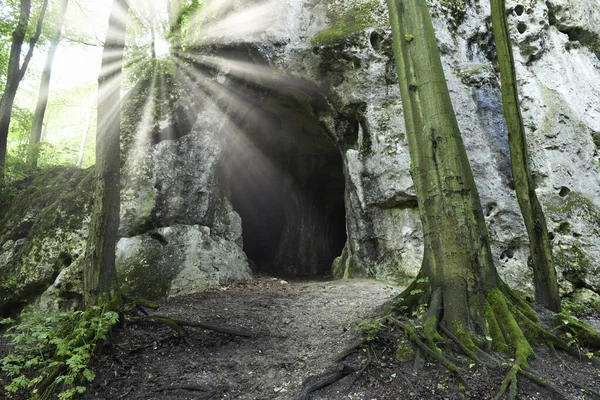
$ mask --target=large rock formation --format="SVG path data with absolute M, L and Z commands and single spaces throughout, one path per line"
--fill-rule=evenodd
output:
M 324 135 L 330 137 L 342 155 L 344 173 L 347 240 L 343 253 L 333 265 L 336 275 L 373 276 L 383 279 L 401 280 L 418 272 L 421 255 L 420 226 L 409 170 L 408 157 L 385 2 L 357 0 L 346 2 L 325 0 L 280 2 L 273 10 L 270 29 L 235 39 L 237 49 L 245 47 L 252 58 L 290 77 L 289 82 L 300 79 L 310 82 L 326 99 L 327 105 L 315 111 Z M 600 69 L 598 54 L 600 10 L 594 1 L 574 1 L 562 0 L 543 2 L 525 0 L 508 2 L 523 112 L 527 127 L 530 151 L 538 192 L 547 212 L 552 233 L 557 266 L 564 290 L 572 290 L 574 286 L 599 287 L 600 245 L 596 238 L 599 230 L 600 179 L 599 175 Z M 453 101 L 486 214 L 499 271 L 511 285 L 527 290 L 531 289 L 531 271 L 527 264 L 527 239 L 512 187 L 506 129 L 503 118 L 488 7 L 485 2 L 470 3 L 458 1 L 433 1 L 430 5 Z M 237 90 L 239 75 L 235 68 L 223 67 L 221 86 Z M 217 49 L 227 49 L 233 39 L 224 36 L 212 38 Z M 260 84 L 263 78 L 246 73 L 243 79 Z M 279 87 L 285 87 L 286 78 L 279 78 Z M 224 50 L 220 55 L 229 58 Z
M 180 84 L 177 109 L 184 121 L 162 120 L 158 133 L 130 140 L 122 197 L 121 240 L 118 246 L 118 269 L 128 290 L 150 297 L 179 294 L 250 276 L 245 255 L 255 271 L 296 276 L 332 274 L 339 276 L 368 276 L 399 282 L 415 276 L 420 266 L 422 249 L 419 216 L 409 170 L 409 160 L 385 0 L 284 0 L 254 9 L 250 0 L 210 11 L 224 18 L 249 10 L 262 13 L 257 23 L 228 28 L 225 21 L 198 33 L 195 52 L 180 55 L 180 72 L 172 78 Z M 600 289 L 600 241 L 600 154 L 600 10 L 594 0 L 507 1 L 530 153 L 538 194 L 546 211 L 562 288 L 566 293 L 581 288 Z M 464 140 L 479 189 L 500 274 L 515 288 L 531 291 L 527 238 L 512 186 L 506 128 L 503 117 L 487 3 L 443 0 L 430 3 L 449 87 Z M 77 293 L 77 254 L 81 254 L 86 218 L 82 218 L 69 236 L 58 239 L 77 251 L 63 251 L 60 245 L 44 256 L 36 284 L 21 285 L 20 281 L 28 272 L 15 272 L 4 285 L 28 297 L 1 303 L 30 302 L 48 286 L 41 303 L 52 306 L 67 293 Z M 34 242 L 22 228 L 23 235 L 1 234 L 0 271 L 31 271 L 31 265 L 23 262 L 34 254 L 23 249 L 47 236 L 42 230 Z M 32 219 L 23 214 L 10 224 L 23 227 Z

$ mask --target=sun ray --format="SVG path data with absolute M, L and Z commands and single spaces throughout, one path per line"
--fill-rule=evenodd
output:
M 218 19 L 214 22 L 212 16 L 216 15 L 225 14 L 232 6 L 232 2 L 214 1 L 209 1 L 192 16 L 190 26 L 201 27 L 192 33 L 192 37 L 188 39 L 190 44 L 209 43 L 214 43 L 226 41 L 229 42 L 233 39 L 245 39 L 247 36 L 264 31 L 274 23 L 275 19 L 273 12 L 274 6 L 271 0 L 260 3 L 250 7 L 247 7 Z
M 248 134 L 247 130 L 242 127 L 248 125 L 256 127 L 260 126 L 264 129 L 274 131 L 273 127 L 269 127 L 270 122 L 262 119 L 255 105 L 251 104 L 245 99 L 212 79 L 202 71 L 195 69 L 184 63 L 178 64 L 185 72 L 184 76 L 188 79 L 197 82 L 206 94 L 205 100 L 208 106 L 213 107 L 221 115 L 220 120 L 224 121 L 219 132 L 221 139 L 225 142 L 228 153 L 228 168 L 233 168 L 237 171 L 245 171 L 244 165 L 252 165 L 252 174 L 245 177 L 248 178 L 264 177 L 266 181 L 270 180 L 281 179 L 280 167 L 261 149 L 257 145 Z M 243 190 L 250 192 L 262 190 L 252 180 L 241 177 L 237 183 Z M 292 192 L 297 191 L 295 182 L 288 182 L 288 189 Z M 235 121 L 228 110 L 232 109 L 236 111 L 237 116 Z M 191 79 L 192 76 L 200 79 Z M 261 173 L 256 174 L 257 170 Z M 257 196 L 261 193 L 256 192 Z
M 152 132 L 152 127 L 155 104 L 154 100 L 157 77 L 156 71 L 154 71 L 147 96 L 144 103 L 140 120 L 136 127 L 133 145 L 131 149 L 132 153 L 134 170 L 142 161 L 147 151 L 147 149 L 150 143 L 150 136 Z

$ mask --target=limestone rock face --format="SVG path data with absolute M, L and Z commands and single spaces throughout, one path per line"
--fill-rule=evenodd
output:
M 599 156 L 600 92 L 600 66 L 597 49 L 600 9 L 594 1 L 550 1 L 546 3 L 525 0 L 508 2 L 510 21 L 530 153 L 539 196 L 544 205 L 553 239 L 556 262 L 563 290 L 573 290 L 574 275 L 582 282 L 598 287 L 600 258 L 598 206 L 600 202 Z M 334 44 L 313 42 L 321 57 L 315 63 L 331 62 L 327 58 L 343 59 L 360 58 L 329 88 L 334 105 L 340 110 L 356 102 L 365 102 L 364 112 L 360 113 L 362 141 L 357 141 L 359 148 L 345 149 L 345 167 L 348 171 L 346 204 L 348 213 L 349 239 L 343 258 L 354 261 L 353 265 L 389 265 L 378 274 L 395 276 L 394 267 L 411 276 L 418 269 L 419 247 L 419 218 L 409 197 L 410 191 L 400 189 L 401 182 L 410 182 L 406 144 L 402 139 L 403 126 L 393 70 L 384 66 L 393 63 L 389 46 L 389 32 L 384 21 L 378 20 L 383 27 L 349 34 Z M 489 11 L 485 2 L 476 7 L 467 8 L 459 23 L 436 3 L 431 7 L 450 91 L 476 180 L 489 227 L 498 268 L 503 277 L 514 287 L 531 290 L 530 270 L 526 267 L 528 253 L 527 238 L 511 186 L 508 145 L 496 72 L 493 67 L 494 46 L 486 21 Z M 372 252 L 361 251 L 368 240 L 387 238 L 384 262 Z M 344 7 L 335 2 L 320 2 L 333 15 L 344 15 Z M 361 213 L 371 218 L 360 218 L 362 224 L 351 225 L 355 216 Z M 396 185 L 391 185 L 387 171 L 394 171 Z M 382 198 L 375 204 L 368 201 L 376 192 Z M 403 214 L 404 220 L 393 220 L 387 216 Z M 381 14 L 376 4 L 373 8 L 374 20 Z M 330 18 L 325 30 L 335 26 L 335 18 Z M 366 133 L 372 138 L 364 146 Z M 388 147 L 376 146 L 387 141 Z M 393 168 L 380 168 L 386 164 Z
M 180 138 L 132 148 L 125 166 L 124 187 L 122 191 L 121 224 L 119 229 L 123 236 L 117 244 L 117 270 L 125 292 L 151 299 L 200 291 L 222 284 L 245 280 L 251 277 L 247 259 L 242 250 L 241 219 L 234 210 L 226 194 L 228 189 L 219 184 L 223 171 L 220 167 L 225 154 L 222 133 L 224 123 L 221 113 L 216 106 L 205 105 L 199 112 L 191 131 Z
M 146 299 L 152 299 L 201 291 L 218 285 L 246 280 L 251 278 L 245 255 L 241 248 L 231 241 L 213 235 L 207 226 L 175 224 L 164 228 L 158 228 L 143 234 L 129 238 L 122 238 L 117 244 L 117 263 L 118 273 L 122 280 L 122 286 L 127 292 Z
M 294 24 L 289 24 L 285 18 L 274 16 L 275 23 L 267 35 L 250 35 L 246 41 L 247 48 L 264 47 L 264 43 L 280 43 L 262 61 L 286 75 L 308 80 L 327 96 L 328 107 L 318 115 L 325 131 L 342 153 L 345 184 L 347 243 L 334 265 L 335 274 L 397 279 L 414 275 L 420 266 L 421 250 L 420 224 L 410 177 L 408 153 L 386 12 L 385 2 L 360 0 L 341 2 L 331 0 L 313 1 L 285 1 L 294 12 Z M 557 267 L 563 289 L 569 291 L 582 282 L 598 287 L 600 258 L 598 206 L 600 202 L 599 156 L 600 92 L 600 70 L 598 47 L 600 9 L 594 0 L 552 0 L 544 2 L 524 0 L 507 2 L 529 150 L 539 196 L 545 208 L 553 240 Z M 512 186 L 508 140 L 503 115 L 497 73 L 494 67 L 495 50 L 489 24 L 489 6 L 484 2 L 472 7 L 461 1 L 449 6 L 433 1 L 430 5 L 450 92 L 479 190 L 491 237 L 498 270 L 513 287 L 531 290 L 531 272 L 527 266 L 528 242 Z
M 89 217 L 93 190 L 91 170 L 82 170 L 54 168 L 37 177 L 18 193 L 0 226 L 0 316 L 11 315 L 20 311 L 23 307 L 36 301 L 42 292 L 54 284 L 55 297 L 47 302 L 67 309 L 73 302 L 78 303 L 81 295 L 81 285 L 76 284 L 77 279 L 61 285 L 65 276 L 65 269 L 76 270 L 84 254 L 88 229 Z
M 219 115 L 209 108 L 201 112 L 194 129 L 187 135 L 175 140 L 165 140 L 153 145 L 148 145 L 131 149 L 125 168 L 124 184 L 122 196 L 120 232 L 125 236 L 130 236 L 146 231 L 150 228 L 168 226 L 176 223 L 211 225 L 215 217 L 215 210 L 220 207 L 225 207 L 217 183 L 219 170 L 218 163 L 223 157 L 223 147 L 218 137 L 219 123 Z M 242 232 L 238 220 L 237 227 L 231 227 L 238 233 L 228 232 L 232 240 L 238 239 Z
M 219 285 L 251 278 L 247 259 L 242 250 L 241 220 L 217 182 L 221 173 L 218 167 L 223 157 L 222 145 L 216 134 L 220 126 L 218 118 L 203 118 L 212 111 L 207 107 L 197 120 L 197 127 L 179 139 L 163 141 L 133 149 L 124 170 L 122 196 L 120 239 L 117 246 L 117 267 L 124 291 L 153 299 L 160 297 L 203 290 Z M 16 198 L 4 221 L 0 236 L 1 249 L 0 254 L 0 310 L 2 315 L 12 315 L 28 305 L 47 311 L 79 307 L 83 290 L 82 282 L 83 262 L 93 197 L 93 170 L 55 170 L 36 180 Z

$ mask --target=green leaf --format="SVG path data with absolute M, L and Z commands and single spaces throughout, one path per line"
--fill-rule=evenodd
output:
M 92 382 L 95 378 L 95 373 L 89 369 L 86 368 L 83 372 L 83 375 L 85 379 L 89 382 Z

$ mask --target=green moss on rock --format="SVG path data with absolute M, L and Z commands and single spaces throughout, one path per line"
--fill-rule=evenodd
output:
M 330 14 L 330 18 L 333 22 L 331 27 L 320 32 L 312 39 L 312 43 L 329 44 L 353 33 L 361 31 L 373 25 L 375 22 L 374 14 L 375 8 L 379 6 L 379 1 L 371 1 L 366 3 L 356 5 L 348 10 L 342 16 Z
M 582 249 L 576 245 L 572 245 L 569 247 L 560 249 L 555 252 L 555 261 L 558 266 L 563 270 L 590 271 L 592 264 L 590 260 Z
M 466 12 L 464 0 L 440 0 L 440 5 L 442 10 L 446 16 L 451 27 L 455 29 L 462 23 L 464 16 Z
M 73 168 L 56 167 L 42 171 L 27 183 L 14 199 L 0 225 L 0 244 L 4 261 L 0 275 L 4 284 L 0 286 L 0 311 L 4 314 L 12 304 L 27 304 L 41 294 L 54 282 L 60 271 L 82 255 L 85 237 L 84 220 L 88 215 L 93 195 L 93 171 Z

